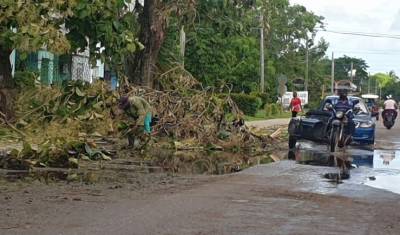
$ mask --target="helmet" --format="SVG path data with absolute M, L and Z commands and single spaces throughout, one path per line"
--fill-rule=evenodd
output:
M 348 90 L 346 89 L 338 89 L 337 92 L 338 95 L 341 96 L 347 96 L 348 92 Z

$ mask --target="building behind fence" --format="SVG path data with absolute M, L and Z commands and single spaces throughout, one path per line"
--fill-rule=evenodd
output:
M 14 51 L 10 57 L 10 59 L 13 69 L 13 73 L 20 71 L 29 71 L 37 73 L 41 83 L 45 85 L 59 85 L 66 80 L 82 80 L 91 83 L 98 79 L 103 79 L 109 82 L 110 86 L 115 89 L 117 85 L 117 79 L 114 73 L 107 69 L 105 65 L 99 61 L 97 61 L 96 65 L 92 66 L 90 62 L 90 55 L 88 50 L 72 55 L 57 55 L 45 50 L 40 50 L 28 55 L 27 59 L 22 59 L 20 54 Z

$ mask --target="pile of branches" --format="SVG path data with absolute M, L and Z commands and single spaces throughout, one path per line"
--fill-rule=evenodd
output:
M 23 149 L 14 150 L 6 156 L 12 159 L 18 159 L 25 163 L 29 162 L 35 166 L 46 166 L 69 167 L 76 161 L 87 155 L 92 160 L 109 158 L 104 153 L 94 154 L 86 147 L 93 136 L 107 138 L 116 138 L 122 135 L 117 131 L 121 123 L 129 123 L 127 116 L 116 111 L 118 107 L 119 93 L 111 91 L 106 83 L 99 81 L 93 84 L 88 84 L 78 81 L 70 81 L 61 87 L 48 87 L 37 84 L 25 87 L 21 90 L 15 103 L 16 105 L 15 120 L 11 123 L 4 118 L 3 123 L 20 135 L 20 142 L 24 142 Z M 153 128 L 153 137 L 164 137 L 168 140 L 184 142 L 202 146 L 212 145 L 241 147 L 259 143 L 260 141 L 245 128 L 235 128 L 226 120 L 226 114 L 230 112 L 234 116 L 240 116 L 241 112 L 229 96 L 209 90 L 196 87 L 198 83 L 191 79 L 187 87 L 169 87 L 172 89 L 161 91 L 128 85 L 124 87 L 124 95 L 140 96 L 147 100 L 153 109 L 153 116 L 158 116 L 159 120 Z M 8 160 L 1 165 L 10 165 Z M 185 76 L 180 79 L 185 80 Z M 70 144 L 78 142 L 80 144 Z
M 179 140 L 190 139 L 194 138 L 203 143 L 210 141 L 214 141 L 217 136 L 219 131 L 226 127 L 225 116 L 227 110 L 232 110 L 236 113 L 240 112 L 229 96 L 222 97 L 206 91 L 188 90 L 184 92 L 176 91 L 159 91 L 148 89 L 134 87 L 130 87 L 129 95 L 142 96 L 152 105 L 155 115 L 159 117 L 158 123 L 154 127 L 155 134 L 161 136 L 169 136 Z
M 79 137 L 95 133 L 102 135 L 107 135 L 114 132 L 114 123 L 111 109 L 115 107 L 118 99 L 117 94 L 109 90 L 104 82 L 98 82 L 92 85 L 77 81 L 70 81 L 62 87 L 48 87 L 39 85 L 23 89 L 20 93 L 16 102 L 16 115 L 15 126 L 25 135 L 24 139 L 34 143 L 39 143 L 46 139 L 64 139 L 68 141 L 76 140 Z

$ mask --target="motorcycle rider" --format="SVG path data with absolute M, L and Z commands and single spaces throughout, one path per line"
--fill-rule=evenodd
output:
M 351 143 L 351 138 L 355 131 L 355 124 L 353 120 L 354 116 L 353 112 L 351 112 L 347 113 L 348 112 L 349 110 L 353 110 L 354 106 L 354 104 L 349 100 L 347 95 L 348 91 L 345 89 L 340 89 L 336 91 L 338 92 L 339 98 L 337 102 L 334 107 L 336 111 L 341 111 L 348 114 L 347 115 L 347 119 L 348 121 L 346 126 L 345 127 L 345 133 L 347 137 L 345 142 L 347 145 Z M 340 146 L 338 147 L 342 147 L 344 146 Z
M 398 107 L 397 103 L 392 97 L 392 95 L 388 95 L 386 101 L 384 103 L 384 111 L 382 113 L 382 118 L 385 118 L 385 116 L 388 112 L 392 112 L 394 116 L 394 119 L 398 118 L 397 117 L 397 111 Z

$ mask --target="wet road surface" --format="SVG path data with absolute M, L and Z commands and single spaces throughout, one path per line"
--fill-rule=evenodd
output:
M 369 148 L 371 147 L 353 146 L 343 152 L 338 153 L 339 157 L 349 160 L 352 166 L 351 173 L 351 177 L 348 183 L 364 184 L 370 186 L 400 194 L 400 124 L 396 122 L 396 126 L 392 130 L 388 130 L 383 126 L 381 122 L 377 122 L 376 143 L 373 150 Z M 304 141 L 299 144 L 299 149 L 295 154 L 296 160 L 299 164 L 322 166 L 333 166 L 333 157 L 329 154 L 325 145 L 320 145 L 310 142 Z
M 324 146 L 307 147 L 307 143 L 303 144 L 298 161 L 304 160 L 303 165 L 293 161 L 286 161 L 254 167 L 238 174 L 208 177 L 203 181 L 186 185 L 177 184 L 173 187 L 142 194 L 127 190 L 124 186 L 116 190 L 99 190 L 96 195 L 88 194 L 88 190 L 92 190 L 97 186 L 56 188 L 52 186 L 34 185 L 23 190 L 1 192 L 0 210 L 7 212 L 0 214 L 0 234 L 192 234 L 294 234 L 298 235 L 329 234 L 400 234 L 400 195 L 386 190 L 397 191 L 387 187 L 384 182 L 398 182 L 398 156 L 397 152 L 400 133 L 399 125 L 394 129 L 388 132 L 379 126 L 377 136 L 379 149 L 384 149 L 383 154 L 390 152 L 389 156 L 382 156 L 382 150 L 375 151 L 351 149 L 347 154 L 360 159 L 352 162 L 358 167 L 351 170 L 351 178 L 338 185 L 324 178 L 324 174 L 334 172 L 335 168 L 315 163 L 324 159 Z M 72 193 L 72 200 L 63 200 L 63 197 L 69 198 Z M 314 156 L 320 156 L 316 161 Z
M 289 118 L 282 118 L 280 119 L 273 119 L 257 121 L 246 122 L 246 125 L 250 127 L 259 128 L 264 128 L 274 126 L 284 126 L 289 124 L 290 120 Z

